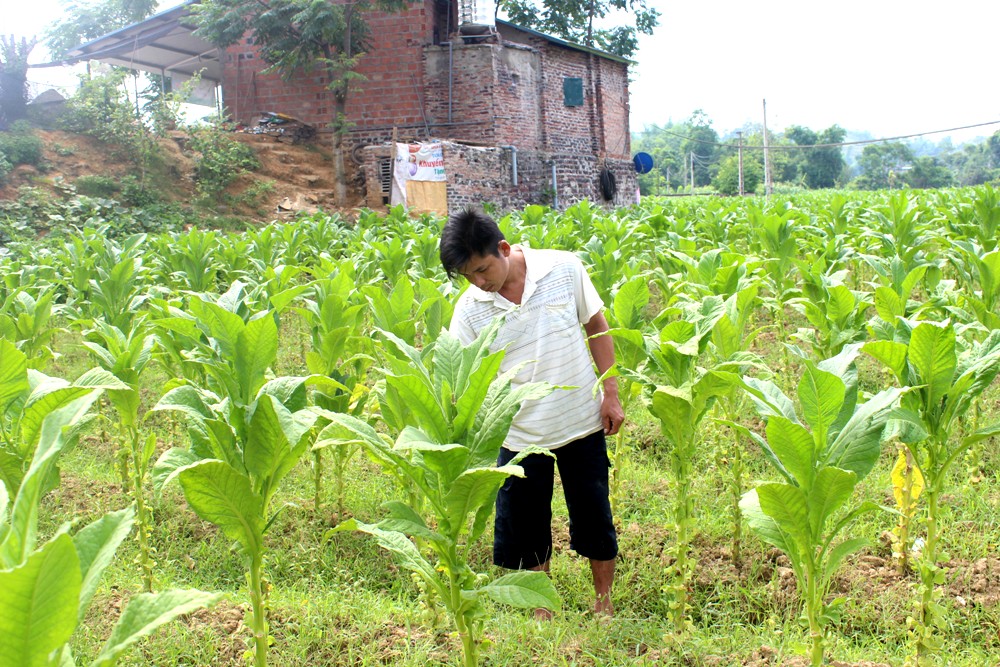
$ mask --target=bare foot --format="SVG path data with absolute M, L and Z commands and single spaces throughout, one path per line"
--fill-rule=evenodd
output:
M 592 612 L 598 617 L 604 617 L 609 619 L 614 616 L 614 607 L 609 595 L 604 595 L 597 598 Z
M 553 618 L 553 614 L 550 610 L 543 608 L 536 608 L 534 611 L 534 616 L 535 620 L 542 621 L 548 621 Z

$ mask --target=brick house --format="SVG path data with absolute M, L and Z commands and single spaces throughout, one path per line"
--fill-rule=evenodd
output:
M 582 199 L 618 205 L 633 203 L 637 185 L 629 147 L 628 60 L 497 20 L 488 30 L 470 30 L 456 18 L 468 10 L 469 0 L 416 0 L 401 12 L 389 14 L 373 12 L 366 15 L 373 43 L 357 70 L 366 77 L 353 87 L 347 101 L 347 116 L 354 124 L 346 141 L 362 175 L 366 203 L 375 209 L 388 201 L 391 141 L 394 128 L 400 141 L 443 140 L 449 210 L 470 203 L 491 202 L 503 210 L 536 202 L 564 207 Z M 265 110 L 286 113 L 323 129 L 332 120 L 333 106 L 325 75 L 317 70 L 284 82 L 277 73 L 266 74 L 255 47 L 248 39 L 220 54 L 220 81 L 226 110 L 238 121 L 253 126 Z M 177 8 L 181 26 L 188 5 Z

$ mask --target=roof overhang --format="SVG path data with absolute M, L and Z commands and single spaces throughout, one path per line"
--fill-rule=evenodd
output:
M 500 19 L 496 19 L 496 25 L 517 30 L 542 39 L 556 45 L 573 50 L 591 54 L 614 61 L 629 65 L 636 64 L 633 60 L 604 51 L 572 42 L 519 25 L 508 22 Z
M 195 27 L 190 18 L 192 14 L 191 7 L 198 0 L 189 0 L 178 6 L 154 15 L 141 22 L 123 28 L 75 48 L 65 54 L 68 61 L 75 62 L 91 60 L 177 78 L 186 79 L 200 73 L 201 80 L 219 84 L 222 78 L 222 63 L 219 49 L 206 40 L 194 34 Z

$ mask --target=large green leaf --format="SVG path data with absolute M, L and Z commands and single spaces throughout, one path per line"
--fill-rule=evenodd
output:
M 749 394 L 760 416 L 766 419 L 772 415 L 780 415 L 793 422 L 799 423 L 794 404 L 773 382 L 766 380 L 761 380 L 751 377 L 743 377 L 743 385 Z
M 458 444 L 442 444 L 432 441 L 421 430 L 406 426 L 396 441 L 394 449 L 401 452 L 419 452 L 419 456 L 426 466 L 438 476 L 438 485 L 442 488 L 448 488 L 455 479 L 466 470 L 469 457 L 469 452 L 467 448 Z
M 278 345 L 277 325 L 268 312 L 248 322 L 243 330 L 238 334 L 234 362 L 234 366 L 241 393 L 240 399 L 246 404 L 253 400 L 263 383 L 266 370 L 276 361 Z
M 687 443 L 693 435 L 692 428 L 692 422 L 694 415 L 693 398 L 689 387 L 682 387 L 660 386 L 655 389 L 649 410 L 661 423 L 661 430 L 668 441 L 675 445 Z
M 559 610 L 561 601 L 550 577 L 542 572 L 524 570 L 512 572 L 504 575 L 483 587 L 479 592 L 484 593 L 493 600 L 497 602 L 519 608 L 542 608 L 552 610 Z
M 788 473 L 792 475 L 800 487 L 808 489 L 812 486 L 815 472 L 815 442 L 813 436 L 805 427 L 780 416 L 771 416 L 766 423 L 767 446 Z
M 27 377 L 27 361 L 25 355 L 10 341 L 0 338 L 0 409 L 5 408 L 10 402 L 28 391 L 29 387 Z
M 297 445 L 310 427 L 300 422 L 272 396 L 264 395 L 258 401 L 251 420 L 247 441 L 244 448 L 244 464 L 248 472 L 257 480 L 269 480 L 272 487 L 293 467 L 297 459 L 294 455 Z
M 466 519 L 470 513 L 478 512 L 480 508 L 494 502 L 498 491 L 508 476 L 524 477 L 524 472 L 520 466 L 508 465 L 495 468 L 479 468 L 465 471 L 450 486 L 444 498 L 444 505 L 447 511 L 447 517 L 439 517 L 447 522 L 447 526 L 442 526 L 448 536 L 455 540 L 461 532 L 465 532 L 468 528 Z
M 752 489 L 743 495 L 739 504 L 743 517 L 754 532 L 764 541 L 791 555 L 793 546 L 789 541 L 787 534 L 782 530 L 775 520 L 766 514 L 761 507 L 756 488 Z
M 825 563 L 824 574 L 825 579 L 829 580 L 833 575 L 840 564 L 846 557 L 867 546 L 870 541 L 866 538 L 853 538 L 840 543 L 829 552 Z
M 103 573 L 111 562 L 118 547 L 131 531 L 135 514 L 134 510 L 130 507 L 125 509 L 109 513 L 81 530 L 72 538 L 78 555 L 82 578 L 82 582 L 79 596 L 78 617 L 82 621 Z
M 906 359 L 908 349 L 905 344 L 895 341 L 874 341 L 866 343 L 863 347 L 863 351 L 882 363 L 893 372 L 900 384 L 904 385 L 908 384 Z
M 383 530 L 403 533 L 410 537 L 427 540 L 436 544 L 439 548 L 448 549 L 452 543 L 439 533 L 430 529 L 422 517 L 410 507 L 404 503 L 397 501 L 389 501 L 382 506 L 389 511 L 389 515 L 378 523 L 378 527 Z
M 151 410 L 156 411 L 176 411 L 188 418 L 187 425 L 190 429 L 191 421 L 199 422 L 215 417 L 214 413 L 208 401 L 212 400 L 203 391 L 191 385 L 182 385 L 165 393 Z
M 481 360 L 465 380 L 465 384 L 454 388 L 457 396 L 456 407 L 456 414 L 452 429 L 452 433 L 457 436 L 456 440 L 464 436 L 473 425 L 477 414 L 488 394 L 491 383 L 497 378 L 504 356 L 503 352 L 488 356 Z
M 427 583 L 434 588 L 438 595 L 445 600 L 451 599 L 449 593 L 442 583 L 433 566 L 425 560 L 411 540 L 405 535 L 399 532 L 383 530 L 377 526 L 358 522 L 354 519 L 348 519 L 329 532 L 333 533 L 354 530 L 360 531 L 374 536 L 380 546 L 394 554 L 398 563 L 404 568 L 419 575 Z
M 881 436 L 887 420 L 891 417 L 900 397 L 909 389 L 890 388 L 880 392 L 856 409 L 849 421 L 821 455 L 821 460 L 829 465 L 856 473 L 860 481 L 867 475 L 878 460 L 881 449 Z
M 246 326 L 240 316 L 216 304 L 205 301 L 195 296 L 189 303 L 189 309 L 201 329 L 218 344 L 221 357 L 227 359 L 234 359 L 238 353 L 238 339 L 240 334 Z
M 792 537 L 799 548 L 808 548 L 811 542 L 808 500 L 805 493 L 801 488 L 781 483 L 766 483 L 759 485 L 756 489 L 762 511 L 774 520 L 783 532 Z M 787 554 L 792 557 L 791 553 Z
M 859 478 L 852 472 L 833 467 L 825 467 L 819 471 L 812 489 L 807 497 L 809 509 L 809 520 L 814 542 L 819 541 L 826 521 L 847 502 Z
M 815 435 L 819 446 L 823 447 L 827 440 L 828 433 L 838 416 L 845 399 L 845 385 L 839 377 L 819 369 L 812 364 L 807 364 L 798 386 L 798 395 L 804 419 Z
M 55 465 L 70 439 L 65 432 L 66 428 L 81 420 L 99 395 L 98 389 L 91 392 L 53 411 L 44 419 L 33 459 L 16 495 L 9 528 L 0 546 L 0 568 L 15 566 L 23 561 L 35 547 L 39 503 L 42 495 L 47 489 L 46 484 Z
M 78 557 L 72 541 L 68 534 L 63 533 L 29 556 L 19 567 L 0 571 L 0 609 L 0 664 L 21 667 L 46 667 L 49 663 L 49 654 L 63 646 L 71 637 L 77 625 L 77 612 L 81 583 L 81 574 Z
M 898 295 L 890 288 L 886 286 L 879 286 L 875 288 L 874 297 L 874 306 L 879 317 L 886 322 L 894 323 L 897 317 L 905 315 L 905 306 L 904 299 Z
M 388 387 L 397 392 L 402 402 L 406 405 L 410 412 L 410 418 L 424 431 L 432 438 L 438 442 L 451 442 L 451 429 L 438 398 L 432 392 L 432 386 L 428 386 L 421 378 L 413 375 L 391 375 L 386 377 L 386 383 Z
M 647 279 L 641 276 L 637 276 L 623 283 L 615 295 L 612 308 L 614 314 L 617 327 L 625 329 L 639 329 L 643 323 L 643 318 L 651 297 Z
M 830 321 L 835 322 L 842 322 L 851 316 L 857 304 L 857 299 L 847 286 L 840 284 L 836 284 L 829 287 L 827 290 L 829 298 L 827 305 L 827 314 Z
M 914 373 L 911 385 L 925 385 L 921 391 L 924 399 L 926 409 L 934 409 L 951 388 L 957 365 L 957 357 L 955 331 L 953 325 L 929 322 L 921 322 L 911 334 L 908 352 L 909 364 Z
M 207 460 L 199 462 L 180 471 L 178 476 L 188 503 L 199 517 L 218 526 L 226 536 L 240 543 L 248 554 L 258 553 L 262 547 L 261 540 L 264 524 L 262 498 L 252 490 L 249 479 L 222 461 Z
M 153 488 L 156 493 L 162 493 L 164 486 L 176 477 L 180 470 L 197 462 L 201 458 L 190 450 L 179 448 L 171 448 L 162 454 L 153 466 L 152 475 Z
M 153 633 L 156 629 L 180 616 L 214 604 L 224 596 L 219 593 L 209 593 L 197 590 L 171 590 L 160 593 L 143 593 L 132 598 L 120 616 L 101 652 L 91 664 L 91 667 L 113 667 L 126 649 L 140 639 Z
M 68 386 L 43 390 L 42 387 L 52 387 L 47 382 L 32 392 L 25 404 L 20 422 L 22 448 L 33 448 L 37 442 L 43 422 L 51 413 L 93 393 L 93 388 Z
M 471 441 L 465 443 L 470 450 L 470 466 L 484 466 L 496 461 L 500 448 L 505 440 L 515 416 L 525 401 L 545 398 L 557 388 L 546 383 L 527 383 L 511 388 L 512 371 L 508 371 L 494 380 L 476 416 Z

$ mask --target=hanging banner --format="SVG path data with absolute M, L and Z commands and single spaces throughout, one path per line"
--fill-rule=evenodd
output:
M 446 175 L 444 166 L 443 147 L 440 142 L 419 144 L 409 144 L 397 143 L 390 203 L 394 205 L 401 204 L 412 210 L 415 204 L 420 209 L 427 209 L 426 196 L 420 196 L 421 202 L 411 201 L 412 197 L 408 196 L 408 190 L 418 191 L 423 195 L 430 191 L 436 192 L 445 188 Z M 408 187 L 408 183 L 439 183 L 440 185 L 428 188 L 428 186 Z M 443 210 L 436 210 L 428 212 L 446 213 L 446 204 Z M 435 196 L 435 200 L 444 198 Z M 435 210 L 441 206 L 434 205 Z

